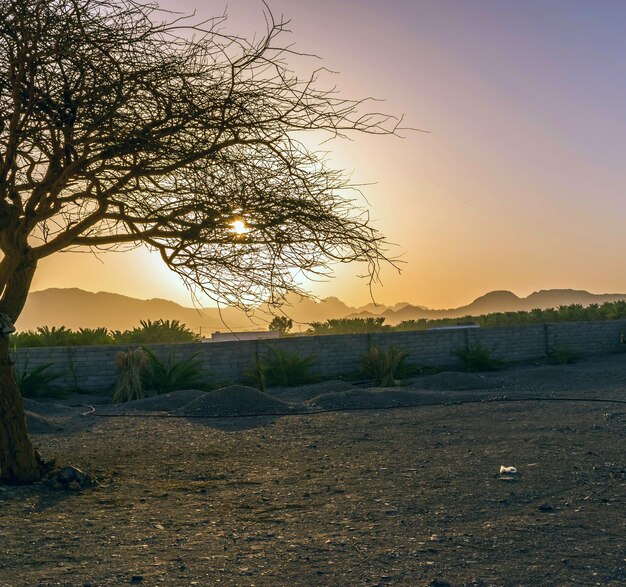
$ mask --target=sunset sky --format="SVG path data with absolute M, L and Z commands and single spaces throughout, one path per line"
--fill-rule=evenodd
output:
M 626 3 L 622 0 L 482 0 L 468 1 L 428 0 L 269 0 L 273 13 L 292 19 L 290 41 L 302 52 L 318 54 L 323 60 L 308 62 L 311 69 L 322 65 L 340 73 L 327 81 L 338 85 L 346 98 L 372 96 L 385 100 L 382 110 L 405 115 L 407 125 L 428 131 L 404 133 L 406 138 L 355 136 L 353 142 L 331 142 L 333 162 L 351 172 L 356 183 L 374 183 L 363 190 L 376 226 L 396 245 L 391 252 L 404 260 L 401 276 L 389 268 L 382 272 L 383 286 L 374 290 L 376 302 L 389 303 L 405 301 L 437 308 L 459 306 L 492 289 L 508 289 L 524 296 L 540 288 L 578 288 L 598 293 L 626 291 Z M 158 257 L 141 252 L 118 254 L 62 254 L 42 262 L 32 288 L 69 287 L 116 292 L 142 298 L 163 297 L 190 306 L 189 295 L 176 277 L 163 268 Z M 354 306 L 371 301 L 366 282 L 355 277 L 364 268 L 351 266 L 337 268 L 337 279 L 309 287 L 318 296 L 336 295 Z M 263 4 L 256 0 L 230 0 L 228 30 L 248 35 L 264 31 Z M 205 0 L 161 0 L 162 7 L 207 17 L 224 11 L 224 2 Z

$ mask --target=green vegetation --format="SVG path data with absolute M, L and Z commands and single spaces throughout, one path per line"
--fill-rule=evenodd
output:
M 529 311 L 507 312 L 499 312 L 476 316 L 465 316 L 461 318 L 425 319 L 406 321 L 395 327 L 396 330 L 417 330 L 443 326 L 451 326 L 460 323 L 473 323 L 485 327 L 512 325 L 536 324 L 556 322 L 594 321 L 605 320 L 626 319 L 626 301 L 617 301 L 601 304 L 592 304 L 585 307 L 580 304 L 562 305 L 557 308 L 539 309 L 533 309 Z
M 373 332 L 381 332 L 392 329 L 389 325 L 384 325 L 385 317 L 369 317 L 367 318 L 354 318 L 332 319 L 325 322 L 314 322 L 310 323 L 310 327 L 307 331 L 307 334 L 317 335 L 332 334 L 353 334 Z
M 140 320 L 140 326 L 123 332 L 117 331 L 112 333 L 113 344 L 127 344 L 166 343 L 189 342 L 195 342 L 199 340 L 199 336 L 177 320 L 166 320 L 160 319 L 155 321 L 147 320 Z
M 54 367 L 54 363 L 48 363 L 35 368 L 29 372 L 28 367 L 28 358 L 26 358 L 22 369 L 16 364 L 13 369 L 14 378 L 22 397 L 29 398 L 38 399 L 46 397 L 64 397 L 68 394 L 65 389 L 53 386 L 52 383 L 61 377 L 60 373 L 50 370 Z
M 554 322 L 592 321 L 605 320 L 626 319 L 626 301 L 618 301 L 601 304 L 592 304 L 586 307 L 580 304 L 562 305 L 557 308 L 541 309 L 534 309 L 529 311 L 507 312 L 499 312 L 476 316 L 470 315 L 459 318 L 444 318 L 409 320 L 404 321 L 396 326 L 384 325 L 385 317 L 356 318 L 329 320 L 325 322 L 312 322 L 306 334 L 318 335 L 331 334 L 348 334 L 370 332 L 425 330 L 431 328 L 464 324 L 476 324 L 482 327 L 490 327 L 510 325 L 540 324 Z
M 295 353 L 287 351 L 283 349 L 269 347 L 269 353 L 265 360 L 260 362 L 260 374 L 263 384 L 283 386 L 289 386 L 310 383 L 314 378 L 311 372 L 311 368 L 315 361 L 314 357 L 310 356 L 302 357 Z
M 396 385 L 398 379 L 406 375 L 406 360 L 409 354 L 396 347 L 392 346 L 386 349 L 375 346 L 374 345 L 362 359 L 361 363 L 363 372 L 374 380 L 375 386 L 391 387 Z
M 176 360 L 172 352 L 164 362 L 150 349 L 144 347 L 143 350 L 148 360 L 143 377 L 143 384 L 146 389 L 157 394 L 167 393 L 184 389 L 207 389 L 211 387 L 207 382 L 207 377 L 202 371 L 202 362 L 198 352 L 180 360 Z
M 114 389 L 113 401 L 119 403 L 184 389 L 201 389 L 206 390 L 211 387 L 207 382 L 207 376 L 202 372 L 201 363 L 197 353 L 177 361 L 171 352 L 164 362 L 150 349 L 143 347 L 118 353 L 117 358 L 119 373 L 118 379 Z
M 493 357 L 491 351 L 479 343 L 468 345 L 467 349 L 460 349 L 455 353 L 462 361 L 464 370 L 472 372 L 496 370 L 504 365 L 502 361 Z
M 161 319 L 154 321 L 148 320 L 140 322 L 140 326 L 131 330 L 119 331 L 110 331 L 103 327 L 91 329 L 87 328 L 80 328 L 77 332 L 63 327 L 52 327 L 44 326 L 36 329 L 18 333 L 11 336 L 11 343 L 21 348 L 30 347 L 77 346 L 117 344 L 137 344 L 160 343 L 193 342 L 200 340 L 198 336 L 177 320 L 166 320 Z

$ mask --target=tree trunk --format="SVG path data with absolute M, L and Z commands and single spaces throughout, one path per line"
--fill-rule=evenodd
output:
M 26 418 L 20 393 L 13 377 L 9 352 L 9 337 L 0 335 L 0 482 L 12 484 L 28 484 L 41 479 L 41 472 L 27 428 Z M 25 303 L 37 263 L 26 251 L 22 259 L 16 265 L 7 281 L 0 303 L 0 312 L 8 315 L 12 322 L 16 321 Z
M 28 433 L 22 399 L 12 374 L 9 353 L 9 346 L 7 337 L 0 337 L 0 481 L 10 484 L 27 484 L 39 480 L 41 476 L 40 468 L 36 458 L 34 449 Z

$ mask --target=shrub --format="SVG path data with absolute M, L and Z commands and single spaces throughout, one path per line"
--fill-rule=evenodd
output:
M 163 361 L 150 349 L 144 347 L 143 350 L 147 358 L 147 366 L 144 371 L 143 382 L 145 388 L 159 394 L 185 389 L 209 389 L 210 387 L 202 370 L 202 363 L 198 352 L 184 359 L 176 360 L 173 353 L 169 354 L 167 360 Z
M 180 342 L 194 342 L 200 338 L 177 320 L 164 320 L 160 319 L 155 321 L 140 321 L 141 326 L 130 330 L 109 332 L 105 327 L 93 328 L 80 328 L 76 331 L 62 327 L 38 327 L 36 331 L 29 330 L 11 335 L 11 343 L 23 347 L 79 346 L 88 345 L 123 344 L 171 343 Z
M 267 357 L 260 365 L 264 383 L 266 382 L 271 385 L 290 386 L 308 383 L 312 381 L 311 367 L 315 362 L 314 357 L 310 356 L 302 357 L 295 353 L 290 352 L 283 349 L 269 347 L 269 353 Z
M 44 346 L 44 342 L 40 334 L 31 330 L 19 332 L 10 335 L 10 345 L 22 348 L 27 347 L 40 347 Z
M 102 326 L 98 328 L 79 328 L 79 330 L 71 333 L 70 340 L 70 344 L 78 346 L 113 344 L 113 339 L 108 330 Z
M 471 372 L 496 370 L 502 366 L 503 362 L 493 357 L 490 350 L 479 343 L 474 344 L 470 344 L 467 349 L 458 349 L 455 353 L 462 361 L 464 369 Z
M 313 322 L 309 324 L 310 327 L 307 332 L 314 335 L 327 334 L 352 334 L 374 332 L 380 332 L 391 329 L 390 325 L 384 325 L 385 317 L 369 317 L 367 318 L 350 318 L 330 319 L 325 322 Z
M 550 351 L 548 356 L 555 362 L 562 365 L 575 363 L 583 357 L 583 353 L 573 350 L 567 347 L 553 347 Z
M 21 371 L 16 364 L 14 368 L 14 378 L 22 397 L 37 399 L 45 397 L 63 397 L 67 395 L 67 391 L 61 388 L 52 386 L 51 383 L 61 377 L 60 373 L 50 370 L 54 367 L 54 363 L 48 363 L 35 368 L 31 371 L 28 371 L 28 360 L 27 358 Z
M 148 359 L 143 349 L 139 348 L 126 351 L 119 352 L 116 357 L 119 374 L 118 379 L 115 385 L 112 399 L 114 403 L 125 402 L 143 398 L 149 395 L 143 385 L 143 375 L 147 365 Z
M 66 346 L 70 344 L 72 334 L 71 330 L 67 329 L 63 326 L 59 327 L 52 327 L 44 326 L 37 328 L 37 332 L 40 337 L 42 342 L 42 346 L 51 347 L 62 346 Z
M 155 321 L 147 320 L 140 320 L 140 327 L 136 327 L 132 330 L 120 331 L 115 331 L 112 336 L 115 343 L 133 343 L 137 344 L 154 343 L 192 342 L 197 341 L 199 337 L 185 325 L 176 320 L 166 320 L 160 319 Z
M 365 374 L 373 379 L 376 386 L 390 387 L 396 385 L 396 379 L 400 378 L 406 374 L 406 360 L 409 354 L 394 346 L 384 349 L 379 347 L 373 346 L 361 360 L 362 369 Z

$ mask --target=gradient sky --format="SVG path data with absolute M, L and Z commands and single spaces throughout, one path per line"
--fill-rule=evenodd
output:
M 311 69 L 323 65 L 340 73 L 333 79 L 346 97 L 374 96 L 385 100 L 382 110 L 405 115 L 407 124 L 430 133 L 406 133 L 405 139 L 356 137 L 352 143 L 332 143 L 332 161 L 353 173 L 354 182 L 377 182 L 364 189 L 375 224 L 396 245 L 391 252 L 404 255 L 403 274 L 384 269 L 382 286 L 374 290 L 376 302 L 387 303 L 403 301 L 435 307 L 459 306 L 492 289 L 509 289 L 522 296 L 539 289 L 567 287 L 600 292 L 626 292 L 626 8 L 624 0 L 579 1 L 575 0 L 428 0 L 269 0 L 273 13 L 292 19 L 290 39 L 300 51 L 318 54 L 323 60 L 310 62 Z M 76 286 L 93 291 L 106 290 L 143 298 L 164 297 L 189 305 L 190 297 L 177 278 L 146 252 L 93 255 L 63 254 L 42 262 L 33 289 Z M 335 295 L 354 305 L 369 303 L 367 284 L 356 276 L 363 268 L 350 266 L 337 269 L 337 279 L 310 287 L 319 296 Z M 261 1 L 233 0 L 228 5 L 230 32 L 264 31 Z M 225 3 L 202 0 L 162 0 L 161 7 L 185 12 L 196 10 L 200 18 L 222 13 Z

